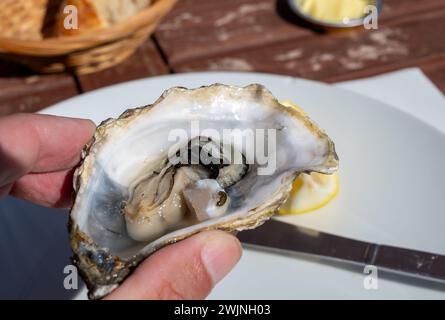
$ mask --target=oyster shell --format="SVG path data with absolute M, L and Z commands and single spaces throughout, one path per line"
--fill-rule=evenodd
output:
M 74 180 L 75 200 L 70 216 L 70 241 L 74 254 L 74 260 L 89 289 L 90 298 L 101 298 L 116 288 L 144 258 L 160 248 L 204 230 L 217 229 L 230 231 L 254 228 L 269 218 L 288 197 L 293 181 L 299 173 L 314 171 L 329 174 L 337 170 L 338 161 L 333 142 L 317 125 L 296 109 L 282 105 L 262 85 L 251 85 L 244 88 L 217 84 L 196 89 L 174 88 L 167 91 L 153 105 L 126 111 L 117 119 L 106 120 L 98 127 L 93 140 L 84 149 L 81 164 L 76 171 Z

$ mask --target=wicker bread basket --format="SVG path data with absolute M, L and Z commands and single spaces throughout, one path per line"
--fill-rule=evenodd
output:
M 144 9 L 134 16 L 122 22 L 105 29 L 101 29 L 96 32 L 82 35 L 68 36 L 53 38 L 41 38 L 36 34 L 38 19 L 41 20 L 44 0 L 0 0 L 0 20 L 2 24 L 0 28 L 0 58 L 8 59 L 25 65 L 38 72 L 49 73 L 67 71 L 73 71 L 79 74 L 86 74 L 98 71 L 116 65 L 131 55 L 146 39 L 154 30 L 161 20 L 173 7 L 177 0 L 157 0 L 150 6 Z

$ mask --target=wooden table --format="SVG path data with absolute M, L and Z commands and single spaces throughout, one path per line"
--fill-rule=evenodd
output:
M 445 93 L 445 0 L 385 0 L 385 6 L 379 21 L 379 30 L 357 29 L 331 33 L 321 32 L 308 28 L 289 11 L 285 0 L 180 0 L 179 3 L 150 39 L 130 58 L 120 65 L 92 75 L 80 76 L 68 74 L 48 75 L 37 75 L 20 66 L 0 60 L 0 116 L 16 112 L 34 112 L 57 102 L 82 93 L 119 82 L 170 73 L 210 70 L 253 71 L 283 74 L 329 82 L 333 82 L 369 76 L 416 65 Z

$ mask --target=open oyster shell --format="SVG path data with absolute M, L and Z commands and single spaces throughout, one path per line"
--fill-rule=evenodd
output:
M 163 246 L 176 242 L 204 230 L 217 229 L 231 231 L 255 228 L 269 218 L 288 197 L 293 181 L 299 173 L 315 171 L 328 174 L 337 170 L 338 162 L 333 143 L 325 133 L 307 117 L 294 108 L 283 106 L 262 85 L 251 85 L 244 88 L 217 84 L 196 89 L 174 88 L 167 91 L 153 105 L 126 111 L 117 119 L 106 120 L 98 127 L 93 140 L 84 149 L 81 164 L 76 171 L 74 179 L 75 201 L 70 216 L 70 241 L 74 254 L 74 260 L 89 289 L 89 298 L 101 298 L 116 288 L 142 260 Z

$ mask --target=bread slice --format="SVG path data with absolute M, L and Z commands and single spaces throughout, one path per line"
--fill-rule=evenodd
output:
M 42 39 L 41 31 L 44 21 L 48 0 L 19 1 L 15 0 L 2 0 L 2 6 L 7 9 L 0 10 L 0 37 L 15 38 L 25 40 L 38 40 Z
M 110 25 L 120 22 L 138 13 L 138 12 L 151 4 L 151 0 L 93 0 L 94 4 L 102 19 L 106 21 Z
M 105 28 L 125 20 L 136 14 L 143 9 L 151 4 L 152 0 L 64 0 L 59 10 L 54 34 L 55 36 L 74 35 L 89 33 L 98 29 Z M 64 22 L 67 15 L 64 12 L 64 8 L 69 5 L 76 6 L 78 14 L 78 29 L 65 29 Z

